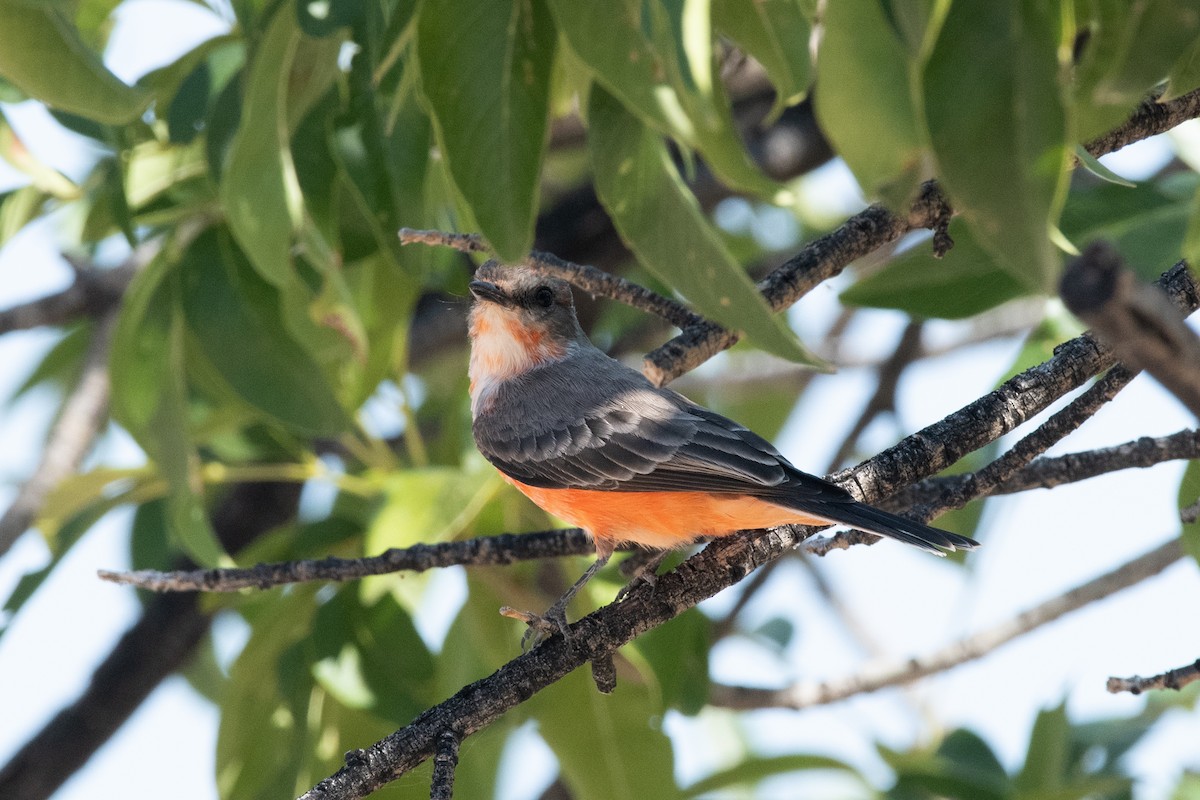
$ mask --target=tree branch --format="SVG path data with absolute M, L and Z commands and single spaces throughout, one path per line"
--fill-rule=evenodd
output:
M 1171 540 L 1119 567 L 1023 612 L 1012 619 L 923 656 L 876 664 L 849 678 L 819 683 L 805 683 L 781 689 L 715 686 L 709 700 L 712 704 L 741 710 L 778 707 L 801 709 L 830 703 L 894 686 L 903 685 L 977 659 L 1018 637 L 1056 620 L 1065 615 L 1156 575 L 1184 556 L 1177 538 Z
M 227 592 L 251 588 L 264 589 L 284 584 L 309 581 L 344 581 L 405 570 L 419 572 L 435 568 L 454 566 L 498 566 L 528 560 L 592 554 L 595 548 L 589 536 L 579 528 L 514 535 L 510 534 L 426 545 L 418 544 L 408 548 L 392 548 L 377 556 L 360 558 L 330 558 L 258 564 L 248 568 L 223 568 L 167 572 L 143 570 L 125 572 L 101 570 L 98 574 L 102 579 L 158 592 L 200 591 Z
M 151 599 L 137 622 L 127 630 L 95 671 L 85 691 L 30 738 L 0 771 L 0 797 L 45 800 L 106 742 L 162 680 L 184 665 L 209 628 L 212 611 L 201 610 L 197 595 L 170 595 Z M 300 486 L 288 482 L 234 485 L 213 514 L 213 527 L 227 550 L 234 553 L 256 537 L 294 515 Z
M 452 800 L 455 772 L 459 758 L 459 738 L 448 730 L 439 737 L 435 756 L 430 796 L 431 800 Z
M 1053 488 L 1060 485 L 1081 481 L 1119 470 L 1150 467 L 1167 461 L 1200 458 L 1200 430 L 1188 429 L 1163 437 L 1146 437 L 1110 447 L 1052 457 L 1044 457 L 1035 460 L 993 488 L 989 495 L 1011 494 L 1038 488 Z M 910 507 L 919 503 L 934 502 L 936 498 L 948 492 L 956 492 L 972 480 L 973 475 L 955 475 L 930 478 L 917 483 L 896 495 L 890 503 L 902 507 Z
M 607 297 L 659 316 L 677 327 L 683 327 L 694 324 L 703 319 L 685 306 L 626 279 L 589 266 L 571 263 L 549 253 L 533 251 L 523 260 L 526 264 L 546 274 L 563 279 L 591 294 Z M 404 228 L 398 233 L 402 245 L 415 243 L 450 247 L 461 252 L 491 254 L 491 250 L 479 234 L 464 234 Z
M 1106 688 L 1111 693 L 1129 692 L 1136 695 L 1148 690 L 1167 689 L 1179 691 L 1189 684 L 1200 679 L 1200 658 L 1191 664 L 1150 677 L 1132 676 L 1127 678 L 1111 677 L 1107 680 Z
M 60 414 L 50 433 L 40 461 L 15 498 L 0 518 L 0 555 L 4 554 L 23 532 L 29 528 L 50 492 L 65 478 L 76 472 L 107 420 L 110 386 L 107 367 L 109 346 L 116 318 L 115 311 L 110 310 L 99 319 L 85 355 L 80 380 L 65 400 Z

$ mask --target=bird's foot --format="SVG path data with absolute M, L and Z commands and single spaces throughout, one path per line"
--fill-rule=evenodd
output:
M 526 623 L 527 628 L 521 639 L 521 648 L 523 653 L 528 652 L 542 642 L 559 632 L 566 640 L 570 638 L 569 625 L 565 612 L 565 605 L 557 603 L 541 615 L 504 606 L 500 610 L 500 615 Z

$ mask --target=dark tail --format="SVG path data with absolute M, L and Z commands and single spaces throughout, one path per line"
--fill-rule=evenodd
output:
M 977 541 L 960 535 L 938 529 L 859 502 L 825 502 L 808 503 L 803 510 L 809 513 L 818 514 L 832 521 L 903 542 L 943 557 L 947 551 L 970 550 L 980 546 Z

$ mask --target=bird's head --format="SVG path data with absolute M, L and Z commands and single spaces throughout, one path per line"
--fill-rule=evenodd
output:
M 503 266 L 494 261 L 488 261 L 477 270 L 469 286 L 474 299 L 470 314 L 471 374 L 473 387 L 513 377 L 545 362 L 564 358 L 574 348 L 587 341 L 576 318 L 570 286 L 565 281 L 538 273 L 528 268 Z

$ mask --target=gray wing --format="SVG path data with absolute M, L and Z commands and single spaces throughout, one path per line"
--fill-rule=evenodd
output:
M 608 363 L 593 360 L 549 369 L 535 369 L 500 389 L 491 408 L 475 420 L 474 433 L 479 449 L 491 463 L 516 481 L 541 488 L 567 488 L 640 492 L 665 490 L 788 496 L 793 502 L 801 497 L 834 501 L 850 498 L 841 488 L 796 470 L 770 443 L 733 421 L 694 404 L 677 393 L 652 387 L 641 375 L 604 357 Z

